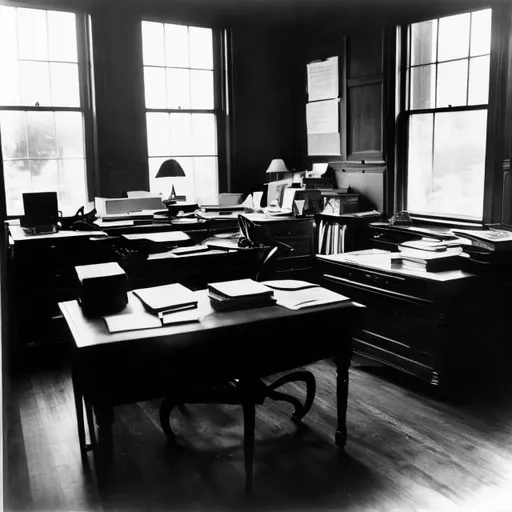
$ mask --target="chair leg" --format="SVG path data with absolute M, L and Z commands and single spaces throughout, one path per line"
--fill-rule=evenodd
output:
M 90 441 L 90 445 L 93 450 L 95 449 L 96 445 L 95 425 L 94 422 L 93 409 L 92 405 L 85 401 L 85 407 L 88 425 Z
M 165 398 L 162 402 L 159 409 L 159 417 L 161 426 L 164 433 L 169 443 L 173 443 L 175 441 L 175 437 L 173 432 L 170 426 L 170 416 L 171 412 L 175 405 L 169 398 Z
M 255 404 L 252 402 L 246 402 L 242 403 L 244 419 L 244 460 L 246 481 L 245 482 L 246 493 L 251 494 L 253 489 L 253 469 L 254 455 L 255 433 Z
M 304 370 L 290 373 L 278 379 L 267 387 L 269 397 L 276 400 L 282 400 L 287 401 L 296 407 L 292 416 L 292 420 L 298 423 L 302 420 L 312 407 L 316 392 L 316 381 L 314 375 L 309 371 Z M 303 405 L 296 399 L 287 394 L 275 391 L 275 389 L 287 383 L 297 381 L 301 381 L 305 383 L 306 387 L 306 398 Z

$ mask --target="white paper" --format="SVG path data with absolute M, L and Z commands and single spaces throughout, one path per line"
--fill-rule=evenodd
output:
M 308 155 L 312 156 L 315 155 L 335 155 L 337 156 L 341 154 L 341 148 L 340 133 L 331 133 L 329 134 L 308 134 L 307 138 L 308 142 Z
M 290 186 L 292 182 L 291 177 L 290 179 L 274 181 L 268 183 L 267 196 L 267 205 L 271 205 L 275 200 L 278 206 L 280 206 L 283 193 L 283 189 Z
M 155 197 L 157 194 L 148 191 L 142 190 L 138 190 L 136 191 L 128 191 L 127 194 L 128 198 L 148 197 Z
M 132 330 L 136 330 L 161 327 L 162 323 L 157 316 L 142 312 L 143 313 L 137 313 L 121 314 L 106 316 L 104 318 L 109 331 L 112 333 Z
M 338 57 L 334 56 L 323 61 L 316 62 L 312 62 L 307 65 L 307 79 L 308 95 L 309 101 L 337 98 L 339 94 L 339 84 Z
M 312 170 L 307 173 L 307 177 L 320 177 L 326 172 L 328 167 L 328 163 L 324 163 L 313 163 L 312 168 Z
M 339 102 L 336 98 L 331 100 L 319 101 L 306 104 L 306 114 L 307 132 L 308 134 L 329 133 L 339 132 Z
M 286 188 L 284 191 L 281 207 L 282 210 L 286 209 L 288 210 L 292 210 L 293 203 L 296 191 L 298 190 L 302 190 L 303 189 L 293 188 Z
M 350 298 L 319 286 L 310 288 L 289 291 L 281 290 L 274 290 L 274 295 L 277 300 L 277 304 L 290 309 L 295 310 L 327 304 L 350 301 Z
M 169 243 L 181 241 L 186 241 L 190 239 L 189 235 L 181 231 L 170 231 L 168 232 L 145 233 L 137 234 L 124 234 L 123 237 L 129 240 L 147 240 L 152 242 L 163 243 Z
M 253 197 L 253 208 L 257 209 L 261 208 L 261 201 L 263 197 L 263 192 L 261 191 L 256 191 L 252 193 Z

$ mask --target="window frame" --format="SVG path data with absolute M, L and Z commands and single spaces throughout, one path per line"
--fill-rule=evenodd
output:
M 432 13 L 410 21 L 397 27 L 396 37 L 397 43 L 395 74 L 397 89 L 397 103 L 395 123 L 396 154 L 395 183 L 396 211 L 405 210 L 407 206 L 409 126 L 411 115 L 421 114 L 483 110 L 487 110 L 486 143 L 482 219 L 477 219 L 452 215 L 439 215 L 415 212 L 409 212 L 413 219 L 451 224 L 485 225 L 501 221 L 501 199 L 502 175 L 497 167 L 498 157 L 498 138 L 495 125 L 501 116 L 499 108 L 500 96 L 496 84 L 500 83 L 503 65 L 502 46 L 505 26 L 501 17 L 501 9 L 488 5 L 482 5 L 462 10 Z M 410 28 L 412 24 L 455 15 L 474 12 L 488 8 L 492 11 L 489 83 L 489 95 L 487 104 L 409 110 L 407 107 L 410 83 L 407 66 L 410 58 Z
M 146 174 L 144 178 L 147 190 L 149 190 L 150 179 L 149 168 L 149 153 L 147 145 L 148 138 L 146 114 L 150 112 L 163 113 L 177 113 L 181 112 L 200 113 L 214 113 L 217 129 L 217 175 L 219 193 L 227 191 L 229 187 L 231 163 L 230 123 L 231 97 L 230 93 L 231 61 L 230 53 L 231 49 L 231 43 L 229 31 L 214 24 L 209 25 L 191 20 L 176 19 L 160 16 L 143 15 L 139 19 L 139 27 L 141 66 L 141 75 L 144 76 L 144 63 L 142 59 L 143 52 L 142 45 L 142 22 L 152 22 L 212 29 L 213 69 L 214 99 L 213 109 L 180 109 L 158 108 L 147 108 L 145 104 L 144 81 L 142 77 L 142 105 L 144 124 L 142 128 L 144 136 L 144 150 L 147 163 L 148 162 Z
M 44 11 L 55 11 L 74 14 L 76 22 L 77 58 L 80 105 L 79 107 L 31 106 L 26 105 L 0 106 L 0 111 L 37 112 L 81 112 L 83 116 L 84 130 L 84 150 L 85 170 L 86 200 L 90 202 L 95 195 L 96 189 L 96 138 L 94 126 L 92 76 L 93 71 L 91 55 L 92 51 L 91 44 L 91 22 L 89 14 L 79 9 L 54 5 L 50 2 L 41 5 L 33 3 L 25 3 L 13 1 L 6 1 L 4 7 L 23 8 Z M 7 200 L 5 192 L 5 172 L 3 172 L 1 178 L 2 195 L 3 199 L 5 216 L 6 220 L 21 218 L 20 214 L 9 214 L 7 210 Z M 2 156 L 2 168 L 3 166 L 3 154 Z M 76 205 L 78 209 L 81 205 Z

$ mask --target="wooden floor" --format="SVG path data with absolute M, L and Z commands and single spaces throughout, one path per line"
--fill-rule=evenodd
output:
M 4 411 L 7 435 L 4 441 L 4 492 L 5 510 L 68 511 L 115 511 L 294 510 L 363 512 L 428 511 L 511 511 L 512 504 L 512 385 L 505 383 L 481 391 L 466 403 L 455 404 L 440 400 L 414 380 L 356 358 L 352 367 L 348 421 L 349 435 L 345 458 L 339 461 L 332 443 L 336 417 L 333 408 L 334 370 L 330 361 L 310 366 L 317 378 L 318 392 L 314 405 L 299 432 L 289 420 L 289 406 L 270 402 L 258 407 L 254 497 L 247 501 L 243 491 L 242 417 L 238 406 L 189 406 L 187 415 L 175 412 L 174 426 L 184 447 L 178 451 L 169 449 L 157 422 L 158 402 L 145 402 L 116 409 L 114 478 L 105 489 L 98 490 L 93 471 L 84 471 L 79 454 L 68 361 L 56 359 L 45 367 L 16 377 L 7 389 Z M 290 386 L 290 391 L 299 394 L 301 389 Z

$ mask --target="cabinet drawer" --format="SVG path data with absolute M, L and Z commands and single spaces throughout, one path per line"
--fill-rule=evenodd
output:
M 331 279 L 323 277 L 322 284 L 331 289 L 367 306 L 362 315 L 361 330 L 374 338 L 375 343 L 381 343 L 383 349 L 400 354 L 418 361 L 431 361 L 436 348 L 436 340 L 438 340 L 442 324 L 435 305 L 428 301 L 396 294 L 376 291 L 367 286 Z
M 300 237 L 294 236 L 296 237 L 283 237 L 275 238 L 279 241 L 293 248 L 293 250 L 289 256 L 313 256 L 313 242 L 311 237 L 307 236 Z
M 298 236 L 296 237 L 305 236 L 312 236 L 314 223 L 312 219 L 306 219 L 302 220 L 293 220 L 269 222 L 264 224 L 268 229 L 272 236 L 278 239 L 282 237 Z

